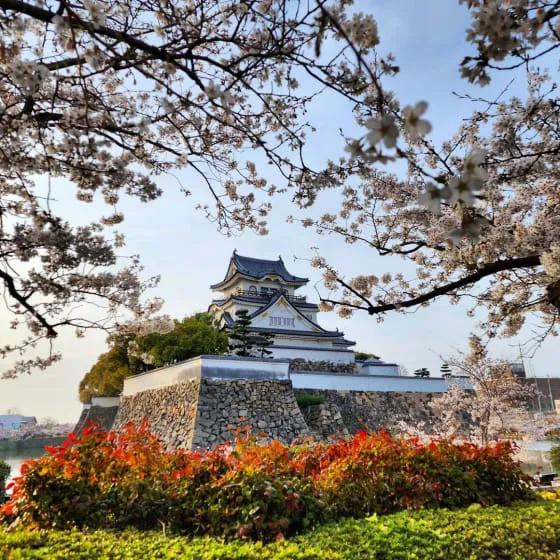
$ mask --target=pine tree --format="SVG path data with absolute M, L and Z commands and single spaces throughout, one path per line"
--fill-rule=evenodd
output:
M 430 376 L 430 372 L 426 367 L 415 370 L 414 372 L 413 372 L 415 376 L 424 378 Z
M 269 333 L 264 332 L 256 335 L 253 338 L 257 351 L 257 355 L 262 358 L 268 357 L 274 353 L 268 349 L 273 344 L 274 336 Z
M 255 347 L 255 337 L 251 335 L 250 329 L 251 321 L 247 310 L 240 310 L 236 312 L 236 319 L 233 324 L 231 332 L 229 335 L 230 341 L 230 353 L 234 355 L 246 357 L 253 356 L 253 352 Z
M 451 377 L 451 369 L 448 363 L 446 363 L 446 362 L 442 364 L 440 371 L 442 377 L 444 378 Z

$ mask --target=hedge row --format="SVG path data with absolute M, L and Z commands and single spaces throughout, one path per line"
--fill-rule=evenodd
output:
M 374 434 L 360 433 L 351 438 L 328 444 L 310 442 L 289 446 L 277 442 L 261 445 L 249 438 L 240 438 L 234 446 L 225 445 L 208 452 L 165 451 L 158 440 L 143 427 L 138 430 L 131 425 L 118 434 L 90 428 L 79 438 L 73 436 L 61 447 L 52 448 L 49 455 L 22 465 L 22 476 L 16 479 L 10 500 L 0 507 L 0 521 L 29 528 L 156 529 L 164 525 L 168 531 L 195 536 L 204 535 L 272 540 L 307 531 L 315 526 L 347 517 L 364 517 L 407 509 L 443 507 L 456 508 L 478 503 L 485 505 L 507 505 L 515 501 L 533 497 L 527 479 L 514 459 L 511 444 L 501 443 L 487 447 L 441 441 L 425 443 L 413 438 L 396 438 L 385 432 Z
M 91 426 L 81 437 L 71 436 L 62 446 L 50 449 L 50 455 L 23 464 L 10 498 L 0 509 L 0 521 L 29 528 L 158 529 L 162 524 L 170 531 L 194 536 L 204 535 L 272 540 L 307 531 L 314 526 L 348 517 L 363 517 L 400 510 L 441 507 L 457 508 L 476 503 L 484 505 L 508 505 L 514 501 L 534 497 L 509 444 L 501 443 L 486 447 L 442 441 L 425 443 L 413 438 L 396 438 L 384 432 L 375 434 L 359 433 L 353 437 L 328 444 L 310 442 L 289 446 L 276 441 L 260 446 L 252 438 L 240 438 L 233 446 L 225 445 L 208 452 L 177 450 L 167 452 L 145 426 L 138 429 L 131 425 L 122 432 L 110 434 Z
M 425 510 L 417 512 L 405 512 L 360 520 L 349 520 L 324 526 L 310 533 L 290 540 L 267 544 L 244 541 L 225 541 L 209 538 L 167 537 L 161 533 L 119 532 L 100 531 L 89 533 L 74 531 L 0 532 L 0 557 L 4 560 L 138 560 L 161 560 L 165 559 L 190 560 L 400 560 L 560 560 L 560 502 L 545 502 L 536 504 L 511 507 L 494 506 L 486 508 L 472 506 L 464 510 Z

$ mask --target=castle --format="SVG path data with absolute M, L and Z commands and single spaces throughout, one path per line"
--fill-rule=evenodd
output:
M 281 257 L 276 260 L 270 260 L 241 256 L 234 251 L 224 279 L 210 288 L 216 292 L 220 292 L 220 296 L 213 300 L 209 308 L 210 312 L 217 317 L 226 330 L 231 329 L 238 310 L 248 310 L 251 321 L 251 331 L 257 333 L 269 333 L 274 335 L 274 344 L 270 349 L 274 358 L 303 359 L 311 361 L 330 361 L 337 364 L 354 362 L 354 352 L 350 349 L 355 343 L 344 338 L 344 332 L 326 330 L 317 323 L 318 305 L 307 301 L 306 296 L 296 295 L 297 290 L 308 283 L 308 279 L 296 276 L 288 272 Z
M 264 436 L 290 442 L 303 434 L 322 438 L 349 434 L 360 428 L 373 430 L 393 425 L 400 420 L 414 423 L 438 421 L 431 416 L 429 401 L 448 389 L 447 380 L 440 377 L 421 378 L 401 375 L 398 365 L 372 358 L 364 361 L 356 360 L 354 342 L 346 339 L 343 332 L 324 329 L 318 322 L 319 307 L 295 292 L 309 281 L 290 273 L 281 258 L 270 260 L 242 256 L 234 252 L 223 280 L 211 286 L 216 295 L 208 308 L 224 330 L 231 331 L 238 311 L 246 310 L 250 321 L 250 331 L 256 335 L 266 333 L 272 335 L 271 356 L 267 358 L 220 355 L 204 355 L 126 378 L 121 397 L 96 397 L 85 407 L 77 426 L 78 432 L 88 419 L 116 429 L 128 422 L 138 423 L 147 418 L 151 430 L 169 447 L 206 448 L 232 439 L 235 429 L 243 425 Z M 317 404 L 301 407 L 298 400 L 301 395 L 308 401 L 312 394 Z

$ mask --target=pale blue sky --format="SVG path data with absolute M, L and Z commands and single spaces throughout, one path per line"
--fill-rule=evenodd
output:
M 319 281 L 319 273 L 304 260 L 294 261 L 294 257 L 305 259 L 312 255 L 311 247 L 316 246 L 338 268 L 348 275 L 394 271 L 403 267 L 400 262 L 378 257 L 369 249 L 345 245 L 341 240 L 330 237 L 319 237 L 309 230 L 285 223 L 285 216 L 294 212 L 287 197 L 278 199 L 271 219 L 270 235 L 262 238 L 248 232 L 236 238 L 224 237 L 194 209 L 196 202 L 206 200 L 204 188 L 199 179 L 185 174 L 182 180 L 196 194 L 188 200 L 178 193 L 174 178 L 162 178 L 161 184 L 167 194 L 149 206 L 128 200 L 120 208 L 127 215 L 122 230 L 127 235 L 128 253 L 140 253 L 147 275 L 162 274 L 157 294 L 166 299 L 165 312 L 177 317 L 206 309 L 212 296 L 208 286 L 222 278 L 233 248 L 245 255 L 274 258 L 281 254 L 293 274 L 310 277 L 311 283 L 301 292 L 317 300 L 313 285 Z M 372 12 L 378 21 L 383 51 L 393 51 L 402 70 L 392 85 L 403 103 L 412 103 L 424 98 L 430 102 L 428 115 L 434 126 L 434 139 L 441 140 L 452 134 L 462 116 L 469 114 L 472 107 L 452 95 L 452 91 L 464 93 L 474 90 L 459 78 L 458 64 L 466 53 L 464 39 L 467 23 L 466 10 L 453 1 L 433 0 L 400 0 L 396 1 L 362 2 L 361 9 Z M 444 299 L 431 306 L 408 315 L 388 315 L 382 324 L 362 313 L 344 321 L 333 314 L 322 314 L 321 323 L 328 328 L 340 327 L 348 338 L 358 341 L 357 348 L 379 354 L 383 359 L 404 364 L 410 370 L 425 366 L 437 374 L 441 364 L 440 355 L 448 355 L 465 348 L 468 335 L 475 326 L 475 320 L 466 318 L 463 305 L 451 306 Z M 46 372 L 37 372 L 18 380 L 0 380 L 0 411 L 14 406 L 24 413 L 40 417 L 52 416 L 64 421 L 76 420 L 81 406 L 76 395 L 79 381 L 105 347 L 104 336 L 97 332 L 80 341 L 68 332 L 57 342 L 64 352 L 64 360 Z M 348 107 L 328 97 L 311 108 L 310 118 L 319 131 L 309 142 L 308 150 L 313 163 L 320 164 L 328 155 L 336 156 L 341 146 L 338 129 L 356 133 Z M 550 338 L 533 358 L 533 366 L 539 375 L 560 376 L 558 341 Z M 98 209 L 74 203 L 68 185 L 60 183 L 55 187 L 60 206 L 84 221 L 98 217 Z M 496 356 L 516 358 L 516 340 L 504 340 L 493 345 Z M 332 211 L 336 195 L 328 194 L 318 201 L 320 211 Z M 504 75 L 496 78 L 487 94 L 501 90 L 512 76 Z M 517 79 L 512 91 L 524 92 L 523 79 Z M 520 340 L 526 340 L 530 333 L 527 329 Z

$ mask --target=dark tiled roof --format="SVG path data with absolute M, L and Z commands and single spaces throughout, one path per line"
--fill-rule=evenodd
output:
M 342 339 L 335 341 L 334 344 L 345 346 L 352 346 L 356 344 L 356 343 L 357 342 L 348 340 L 349 339 L 342 338 Z
M 246 295 L 239 295 L 235 294 L 227 298 L 213 299 L 212 304 L 219 306 L 223 305 L 230 300 L 245 302 L 264 303 L 262 304 L 267 305 L 268 301 L 267 300 L 263 301 L 263 298 L 258 296 L 253 297 Z M 311 310 L 318 311 L 318 305 L 313 303 L 308 302 L 301 300 L 303 301 L 290 301 L 294 307 L 299 308 L 303 308 L 307 310 Z
M 265 332 L 273 334 L 292 335 L 299 337 L 299 336 L 316 338 L 338 338 L 343 336 L 343 333 L 338 331 L 323 331 L 319 332 L 315 331 L 305 331 L 289 329 L 282 329 L 263 327 L 251 327 L 250 331 L 259 332 Z
M 288 272 L 281 257 L 277 260 L 268 260 L 242 256 L 234 252 L 229 263 L 234 263 L 235 269 L 241 274 L 256 279 L 260 279 L 270 274 L 280 276 L 284 281 L 293 283 L 304 284 L 308 282 L 308 278 L 299 277 L 295 276 Z M 222 282 L 212 285 L 211 288 L 216 288 L 224 284 L 228 277 L 226 276 Z

